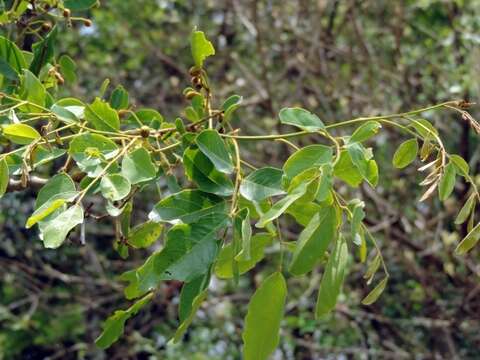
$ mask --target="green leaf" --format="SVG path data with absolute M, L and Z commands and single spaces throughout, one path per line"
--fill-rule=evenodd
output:
M 292 204 L 306 193 L 309 183 L 308 181 L 307 183 L 303 183 L 292 191 L 291 194 L 288 195 L 274 204 L 266 213 L 262 215 L 256 224 L 256 227 L 261 228 L 265 227 L 269 223 L 277 218 L 283 214 L 287 209 Z
M 183 159 L 185 171 L 188 177 L 197 184 L 200 190 L 222 196 L 230 196 L 233 192 L 233 184 L 229 178 L 224 174 L 218 171 L 208 157 L 203 154 L 200 150 L 192 148 L 188 148 L 184 153 Z
M 120 174 L 109 174 L 101 178 L 100 185 L 100 189 L 103 196 L 107 199 L 111 201 L 117 201 L 122 199 L 126 197 L 130 193 L 131 187 L 130 181 L 127 178 Z
M 438 134 L 438 132 L 435 128 L 428 120 L 424 119 L 415 119 L 417 120 L 412 120 L 412 124 L 410 125 L 419 133 L 422 138 L 426 139 L 430 139 L 434 137 L 434 136 Z
M 0 198 L 4 195 L 8 187 L 9 181 L 9 170 L 8 165 L 5 159 L 5 157 L 3 157 L 0 161 Z
M 115 110 L 111 108 L 109 104 L 103 100 L 97 97 L 94 102 L 86 107 L 84 116 L 87 121 L 92 124 L 95 129 L 103 131 L 118 132 L 120 127 L 120 122 L 118 114 Z
M 79 120 L 75 113 L 74 113 L 66 108 L 61 106 L 57 104 L 53 104 L 50 110 L 56 115 L 59 120 L 68 124 L 74 123 L 78 123 L 80 121 Z
M 348 141 L 350 143 L 359 142 L 363 142 L 367 140 L 373 136 L 378 133 L 379 129 L 382 127 L 380 123 L 376 121 L 370 121 L 368 122 L 363 124 L 358 128 L 356 129 Z
M 286 283 L 281 273 L 277 272 L 267 278 L 256 291 L 252 297 L 249 304 L 242 337 L 244 343 L 243 350 L 244 360 L 261 360 L 268 359 L 269 355 L 274 351 L 279 341 L 279 336 L 280 324 L 283 317 L 287 291 Z
M 71 178 L 67 174 L 61 173 L 54 176 L 39 190 L 35 203 L 35 208 L 36 210 L 49 201 L 49 200 L 62 198 L 62 194 L 66 194 L 65 195 L 64 199 L 69 199 L 76 190 L 75 184 Z
M 225 245 L 221 250 L 215 265 L 215 273 L 217 277 L 224 279 L 232 278 L 234 275 L 233 267 L 235 262 L 238 270 L 239 275 L 245 273 L 254 268 L 257 263 L 263 259 L 265 247 L 272 243 L 272 235 L 267 233 L 260 233 L 252 236 L 251 241 L 250 255 L 251 255 L 249 260 L 241 261 L 236 262 L 234 249 L 232 243 Z
M 116 310 L 113 315 L 108 318 L 102 326 L 103 330 L 99 337 L 95 340 L 95 344 L 100 348 L 105 349 L 111 346 L 115 342 L 116 342 L 123 333 L 124 329 L 125 322 L 130 318 L 138 313 L 152 298 L 154 294 L 148 294 L 126 310 Z
M 196 137 L 195 141 L 201 152 L 214 164 L 216 169 L 221 172 L 228 174 L 230 174 L 233 172 L 234 168 L 230 154 L 224 142 L 216 130 L 207 129 L 203 131 Z
M 314 203 L 294 203 L 287 209 L 286 213 L 294 217 L 296 222 L 305 227 L 311 220 L 314 215 L 319 212 L 322 207 L 318 204 Z
M 228 122 L 231 118 L 233 114 L 240 106 L 244 98 L 238 95 L 231 95 L 222 105 L 222 109 L 224 113 L 223 121 Z
M 333 154 L 332 148 L 327 146 L 321 145 L 309 145 L 297 151 L 288 158 L 283 167 L 283 171 L 288 179 L 291 179 L 303 171 L 310 168 L 315 167 L 319 167 L 324 164 L 332 162 L 332 158 Z
M 193 31 L 190 39 L 191 43 L 191 50 L 194 62 L 197 67 L 203 67 L 203 63 L 206 58 L 212 55 L 215 55 L 215 50 L 211 42 L 206 39 L 204 32 L 200 31 Z
M 142 147 L 137 149 L 130 153 L 125 156 L 122 161 L 122 175 L 126 177 L 132 184 L 136 184 L 144 182 L 151 180 L 155 178 L 157 174 L 157 168 L 153 163 L 150 155 L 147 150 Z
M 142 248 L 146 248 L 153 244 L 160 236 L 162 232 L 163 228 L 163 224 L 151 221 L 148 221 L 135 227 L 128 233 L 127 240 L 128 244 L 137 249 Z
M 25 69 L 24 71 L 24 75 L 22 79 L 22 85 L 20 91 L 20 97 L 24 100 L 26 100 L 32 103 L 44 107 L 47 95 L 45 88 L 39 79 L 30 71 Z M 25 105 L 20 108 L 30 112 L 42 112 L 38 107 L 31 105 Z
M 46 248 L 58 248 L 65 240 L 69 232 L 75 227 L 83 222 L 84 218 L 83 208 L 79 205 L 73 205 L 73 206 L 52 219 L 47 221 L 41 232 L 40 237 L 43 241 Z
M 251 258 L 251 245 L 252 231 L 250 221 L 250 216 L 248 208 L 244 208 L 239 212 L 235 218 L 234 223 L 234 231 L 238 232 L 242 241 L 242 248 L 240 252 L 235 256 L 235 260 L 239 262 L 242 261 L 249 261 Z
M 388 280 L 388 276 L 385 277 L 385 278 L 381 280 L 373 290 L 362 300 L 362 304 L 365 305 L 370 305 L 374 303 L 379 297 L 383 292 L 387 284 Z
M 357 245 L 361 245 L 362 242 L 361 237 L 361 226 L 362 222 L 365 217 L 365 213 L 363 209 L 365 205 L 362 201 L 358 201 L 353 205 L 351 224 L 351 231 L 352 241 Z
M 314 114 L 306 110 L 301 108 L 296 107 L 294 108 L 283 108 L 279 113 L 280 122 L 288 125 L 292 125 L 301 129 L 305 131 L 311 132 L 315 132 L 321 130 L 325 128 L 325 126 L 321 120 Z
M 464 223 L 472 212 L 475 207 L 476 201 L 476 194 L 472 193 L 467 200 L 461 209 L 457 216 L 455 220 L 455 224 L 459 225 Z
M 122 85 L 118 85 L 111 94 L 110 101 L 109 101 L 112 108 L 118 110 L 123 109 L 127 109 L 129 104 L 129 95 L 128 93 Z
M 458 173 L 462 176 L 468 176 L 469 172 L 469 166 L 467 162 L 460 156 L 455 154 L 451 154 L 453 155 L 450 155 L 450 161 L 454 164 L 456 168 Z
M 348 255 L 348 251 L 347 244 L 344 238 L 340 236 L 335 243 L 334 249 L 328 260 L 321 282 L 316 305 L 316 317 L 318 318 L 329 313 L 335 306 L 342 287 L 346 270 Z
M 455 253 L 459 255 L 463 255 L 473 248 L 480 239 L 480 223 L 474 227 L 458 245 L 455 250 Z
M 77 163 L 79 167 L 82 171 L 86 172 L 88 176 L 93 177 L 98 176 L 102 171 L 107 160 L 112 159 L 118 152 L 118 147 L 113 141 L 99 134 L 83 133 L 74 138 L 70 143 L 69 149 L 69 153 Z
M 447 199 L 454 189 L 455 184 L 456 172 L 455 165 L 451 162 L 446 165 L 444 172 L 441 178 L 438 186 L 439 196 L 442 201 Z
M 51 62 L 54 58 L 55 43 L 57 34 L 57 28 L 55 25 L 52 30 L 40 41 L 33 45 L 33 59 L 30 65 L 29 69 L 34 75 L 38 76 L 41 70 L 47 63 Z
M 83 118 L 84 116 L 85 104 L 81 101 L 75 98 L 65 98 L 58 100 L 52 107 L 58 106 L 63 108 L 74 114 L 77 119 Z M 67 121 L 68 123 L 68 118 Z
M 196 278 L 191 281 L 184 284 L 181 290 L 180 294 L 180 298 L 178 310 L 179 314 L 179 319 L 181 323 L 185 322 L 189 317 L 192 312 L 195 299 L 202 291 L 207 289 L 210 281 L 210 273 L 207 273 Z
M 331 191 L 333 184 L 333 167 L 329 164 L 325 164 L 320 167 L 320 182 L 318 191 L 316 196 L 316 200 L 320 202 L 324 201 L 328 198 L 331 193 Z
M 399 168 L 403 168 L 407 166 L 414 161 L 417 155 L 418 151 L 418 143 L 416 139 L 411 139 L 402 143 L 396 151 L 393 158 L 393 163 L 394 167 Z
M 10 69 L 14 70 L 19 76 L 27 66 L 25 59 L 21 50 L 17 47 L 15 43 L 0 35 L 0 59 L 2 59 L 4 64 L 8 64 Z
M 3 125 L 3 136 L 8 139 L 14 143 L 18 144 L 23 145 L 29 144 L 35 140 L 36 140 L 42 137 L 35 128 L 25 124 L 20 123 L 14 124 Z
M 300 234 L 297 243 L 289 269 L 289 272 L 297 276 L 303 275 L 311 271 L 316 264 L 324 255 L 331 242 L 336 236 L 338 224 L 336 210 L 334 206 L 329 206 L 321 209 L 314 217 Z
M 370 149 L 366 149 L 359 143 L 349 143 L 347 147 L 348 153 L 353 164 L 357 169 L 360 174 L 368 183 L 374 187 L 378 181 L 378 168 L 375 161 L 371 159 L 372 155 Z
M 265 199 L 273 196 L 286 194 L 282 189 L 281 179 L 282 181 L 283 171 L 279 169 L 271 167 L 266 167 L 254 171 L 242 180 L 240 187 L 240 194 L 248 200 L 259 202 Z
M 353 187 L 358 187 L 361 183 L 363 178 L 358 169 L 353 163 L 347 150 L 341 150 L 340 157 L 334 168 L 334 176 L 335 176 L 344 181 L 349 185 Z
M 163 116 L 157 111 L 153 109 L 140 109 L 135 112 L 135 116 L 131 114 L 126 120 L 128 123 L 136 125 L 137 127 L 144 125 L 148 126 L 154 129 L 160 129 L 161 125 L 164 121 Z
M 120 279 L 130 282 L 125 291 L 125 296 L 129 299 L 137 297 L 156 287 L 159 281 L 168 280 L 190 281 L 207 272 L 215 259 L 218 251 L 217 233 L 228 225 L 228 216 L 224 214 L 211 214 L 200 218 L 196 223 L 175 225 L 168 232 L 164 248 L 150 256 L 142 266 L 135 270 L 124 273 Z
M 6 79 L 11 80 L 17 80 L 19 79 L 19 75 L 10 65 L 7 61 L 2 58 L 0 58 L 0 75 L 3 75 Z M 0 76 L 0 80 L 2 79 Z
M 149 219 L 159 222 L 169 222 L 174 224 L 179 222 L 188 223 L 196 222 L 202 217 L 209 214 L 222 213 L 226 213 L 226 202 L 220 197 L 197 190 L 185 190 L 169 196 L 163 199 L 155 205 L 154 209 L 149 213 Z
M 191 306 L 191 310 L 189 314 L 185 319 L 179 326 L 176 331 L 173 339 L 173 343 L 175 343 L 179 342 L 190 325 L 193 320 L 196 313 L 205 299 L 207 295 L 207 290 L 205 290 L 195 297 L 193 301 Z
M 72 58 L 67 55 L 63 54 L 59 59 L 58 62 L 60 66 L 60 70 L 63 76 L 67 82 L 71 84 L 75 83 L 77 78 L 76 75 L 75 71 L 76 69 L 76 65 Z

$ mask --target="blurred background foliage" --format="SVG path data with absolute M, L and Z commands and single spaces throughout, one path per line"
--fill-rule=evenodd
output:
M 181 92 L 189 83 L 188 69 L 191 63 L 188 40 L 191 29 L 198 25 L 214 43 L 218 54 L 206 62 L 217 105 L 232 93 L 244 96 L 244 106 L 236 115 L 235 124 L 244 135 L 283 132 L 275 116 L 283 106 L 302 106 L 318 114 L 327 124 L 358 116 L 397 112 L 453 99 L 477 101 L 480 90 L 480 1 L 468 0 L 371 1 L 367 0 L 207 0 L 201 1 L 171 0 L 109 0 L 84 15 L 94 20 L 92 28 L 75 25 L 72 30 L 63 29 L 59 37 L 61 52 L 70 55 L 77 62 L 77 82 L 67 82 L 62 92 L 91 101 L 97 94 L 105 77 L 129 90 L 131 101 L 137 107 L 153 107 L 171 121 L 188 105 Z M 373 142 L 382 175 L 376 191 L 364 186 L 355 191 L 367 202 L 367 223 L 380 242 L 391 276 L 388 288 L 378 302 L 368 308 L 359 304 L 366 291 L 361 278 L 365 269 L 352 258 L 347 282 L 336 312 L 319 322 L 313 319 L 312 308 L 321 273 L 289 281 L 290 295 L 279 348 L 274 359 L 480 359 L 480 253 L 477 248 L 464 258 L 453 256 L 453 247 L 466 229 L 454 226 L 452 220 L 466 194 L 467 187 L 458 182 L 454 195 L 443 207 L 436 199 L 420 205 L 417 201 L 420 191 L 415 167 L 395 171 L 390 160 L 402 136 L 387 129 Z M 166 345 L 177 323 L 176 313 L 180 284 L 173 282 L 162 284 L 152 305 L 127 323 L 125 336 L 104 353 L 93 345 L 103 319 L 116 308 L 127 306 L 115 276 L 140 264 L 147 254 L 136 251 L 125 261 L 112 249 L 113 228 L 109 222 L 92 220 L 88 223 L 87 243 L 84 247 L 73 241 L 54 251 L 43 248 L 34 230 L 22 229 L 28 214 L 32 212 L 32 191 L 5 195 L 0 205 L 0 359 L 239 359 L 242 322 L 249 296 L 264 275 L 271 272 L 266 263 L 242 277 L 237 288 L 231 281 L 213 281 L 211 293 L 181 345 Z M 473 173 L 480 173 L 480 139 L 456 114 L 445 112 L 429 116 L 441 132 L 449 150 L 468 159 Z M 283 143 L 243 144 L 246 159 L 253 164 L 279 165 L 291 152 Z M 153 191 L 137 201 L 138 222 L 142 222 L 158 195 Z M 287 219 L 284 237 L 294 239 L 300 229 Z M 472 109 L 472 116 L 480 118 L 479 107 Z

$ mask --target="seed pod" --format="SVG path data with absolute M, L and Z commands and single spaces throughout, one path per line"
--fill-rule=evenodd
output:
M 42 28 L 44 31 L 48 31 L 51 30 L 52 26 L 50 22 L 46 22 L 42 23 Z
M 63 11 L 63 15 L 65 18 L 69 18 L 71 16 L 71 12 L 70 9 L 66 8 Z
M 91 20 L 87 19 L 85 19 L 84 22 L 83 21 L 85 27 L 91 27 L 93 23 L 92 22 Z
M 65 81 L 61 74 L 57 72 L 55 72 L 55 77 L 57 80 L 58 84 L 62 85 L 66 82 Z
M 199 76 L 201 74 L 201 70 L 200 68 L 196 66 L 192 66 L 189 70 L 189 74 L 193 77 Z
M 148 138 L 150 134 L 150 128 L 147 126 L 142 126 L 140 130 L 140 135 L 144 138 Z
M 123 116 L 130 113 L 130 110 L 126 109 L 120 109 L 119 111 L 118 109 L 118 114 L 119 116 Z
M 192 80 L 192 85 L 198 90 L 202 88 L 202 81 L 200 77 L 194 77 L 190 80 Z

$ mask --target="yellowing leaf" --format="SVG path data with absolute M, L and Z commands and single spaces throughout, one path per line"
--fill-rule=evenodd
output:
M 36 129 L 28 125 L 19 123 L 17 124 L 11 124 L 3 126 L 3 136 L 10 140 L 14 143 L 18 144 L 23 145 L 29 144 L 35 140 L 39 139 L 41 136 Z

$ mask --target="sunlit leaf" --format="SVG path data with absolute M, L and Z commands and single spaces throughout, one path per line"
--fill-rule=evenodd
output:
M 20 124 L 13 124 L 3 125 L 3 136 L 8 139 L 17 144 L 24 145 L 29 144 L 35 140 L 39 139 L 41 136 L 36 129 L 28 125 L 18 123 Z
M 200 31 L 193 31 L 190 39 L 191 45 L 191 50 L 195 65 L 201 68 L 205 59 L 210 56 L 215 54 L 215 49 L 210 41 L 206 39 L 204 32 Z

